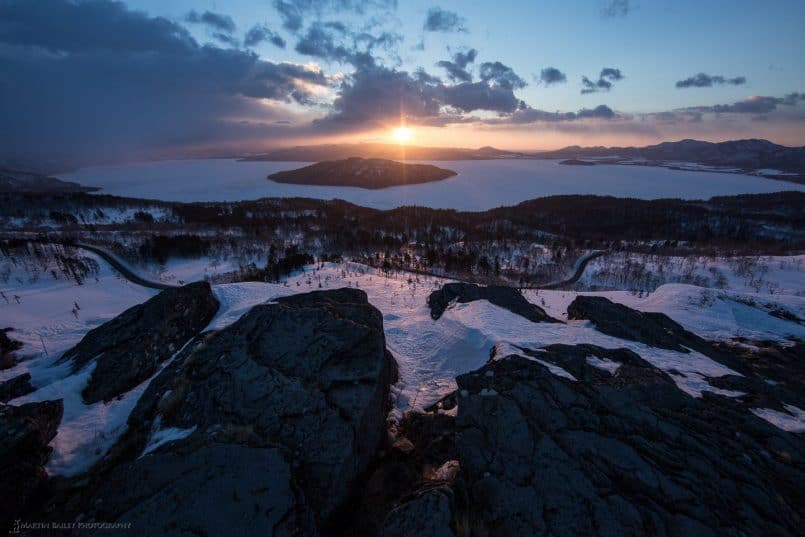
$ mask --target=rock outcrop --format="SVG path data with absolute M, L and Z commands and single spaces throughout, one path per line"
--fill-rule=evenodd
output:
M 640 342 L 655 347 L 673 350 L 679 352 L 688 352 L 688 349 L 698 349 L 712 350 L 707 342 L 700 337 L 686 330 L 679 324 L 663 313 L 642 312 L 598 296 L 577 296 L 568 308 L 568 319 L 581 319 L 590 320 L 600 332 L 615 337 Z
M 72 361 L 74 373 L 95 361 L 94 369 L 82 395 L 86 403 L 110 400 L 129 390 L 156 373 L 158 365 L 172 356 L 186 343 L 206 326 L 216 313 L 219 305 L 207 282 L 197 282 L 180 287 L 166 290 L 142 304 L 134 306 L 108 322 L 90 331 L 76 346 L 64 353 L 60 361 Z
M 191 343 L 151 382 L 129 418 L 129 429 L 95 473 L 81 510 L 89 520 L 130 521 L 139 535 L 191 532 L 205 534 L 314 535 L 338 523 L 339 516 L 357 492 L 359 480 L 373 460 L 386 433 L 389 387 L 396 379 L 396 364 L 386 348 L 381 313 L 369 303 L 363 290 L 345 289 L 317 292 L 280 299 L 279 303 L 257 306 L 227 328 Z
M 30 383 L 31 377 L 30 373 L 24 373 L 0 383 L 0 402 L 5 403 L 34 391 L 35 389 Z
M 498 356 L 481 369 L 458 377 L 457 445 L 462 476 L 469 492 L 474 534 L 518 536 L 557 535 L 798 535 L 805 510 L 802 495 L 805 473 L 805 439 L 800 435 L 781 431 L 749 412 L 740 401 L 708 393 L 698 400 L 677 389 L 671 378 L 629 350 L 611 350 L 589 345 L 555 345 L 506 357 Z M 568 375 L 560 377 L 543 364 L 562 368 Z
M 479 286 L 475 284 L 461 283 L 448 283 L 438 290 L 431 293 L 428 299 L 428 305 L 431 311 L 431 315 L 434 320 L 439 319 L 451 302 L 456 301 L 462 303 L 466 303 L 478 300 L 486 300 L 495 305 L 503 308 L 534 322 L 561 322 L 551 317 L 541 308 L 525 299 L 515 288 L 504 286 Z
M 47 479 L 47 475 L 43 467 L 52 449 L 47 445 L 55 437 L 63 412 L 62 400 L 40 402 L 17 406 L 9 405 L 0 405 L 0 481 L 0 496 L 2 500 L 0 511 L 0 529 L 10 529 L 14 520 L 27 514 Z

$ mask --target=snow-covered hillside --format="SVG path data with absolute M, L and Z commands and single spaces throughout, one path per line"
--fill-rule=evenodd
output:
M 219 329 L 235 321 L 251 307 L 286 295 L 320 289 L 350 287 L 362 289 L 383 315 L 387 345 L 399 364 L 400 379 L 393 389 L 394 416 L 400 418 L 405 411 L 427 407 L 455 389 L 455 376 L 482 367 L 495 346 L 510 344 L 535 349 L 554 343 L 590 343 L 606 348 L 627 348 L 671 375 L 679 388 L 694 398 L 707 391 L 737 398 L 741 393 L 714 387 L 708 378 L 737 373 L 697 352 L 681 353 L 604 335 L 588 321 L 566 321 L 567 307 L 579 293 L 568 291 L 525 291 L 525 297 L 565 323 L 534 323 L 485 301 L 451 305 L 441 318 L 434 321 L 427 305 L 428 296 L 448 280 L 404 273 L 388 275 L 363 265 L 326 263 L 309 267 L 280 284 L 250 282 L 214 285 L 212 290 L 222 305 L 207 329 Z M 33 284 L 12 279 L 1 287 L 7 297 L 19 296 L 20 301 L 0 302 L 0 326 L 14 326 L 12 336 L 25 344 L 19 354 L 24 360 L 12 369 L 0 372 L 0 380 L 6 380 L 29 370 L 36 392 L 14 400 L 14 404 L 58 398 L 65 398 L 65 415 L 54 443 L 48 470 L 58 474 L 76 474 L 95 462 L 124 430 L 126 419 L 148 381 L 113 402 L 84 405 L 79 395 L 91 372 L 91 365 L 73 376 L 65 365 L 54 366 L 56 359 L 90 330 L 128 308 L 153 296 L 156 291 L 139 287 L 119 278 L 104 262 L 99 276 L 81 285 L 43 278 Z M 769 314 L 781 309 L 801 319 L 805 317 L 804 283 L 792 279 L 783 293 L 771 295 L 719 290 L 669 283 L 642 297 L 623 291 L 594 293 L 639 310 L 663 312 L 701 337 L 728 341 L 737 336 L 753 340 L 774 340 L 787 345 L 794 339 L 805 339 L 805 325 Z M 788 414 L 769 409 L 757 409 L 756 414 L 787 430 L 805 430 L 805 418 L 801 409 L 791 407 Z M 188 276 L 201 274 L 197 267 Z

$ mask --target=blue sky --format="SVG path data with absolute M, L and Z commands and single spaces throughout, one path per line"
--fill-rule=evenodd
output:
M 94 159 L 95 155 L 170 155 L 195 151 L 256 151 L 280 145 L 337 141 L 388 141 L 394 127 L 404 123 L 416 130 L 411 142 L 426 145 L 493 145 L 515 149 L 545 149 L 568 145 L 638 145 L 685 138 L 717 140 L 758 137 L 789 145 L 805 145 L 805 2 L 798 0 L 751 1 L 747 0 L 566 0 L 428 1 L 376 0 L 127 0 L 0 0 L 0 65 L 7 83 L 0 83 L 0 118 L 7 127 L 0 135 L 0 156 L 68 154 Z M 553 68 L 554 84 L 539 80 L 545 68 Z M 264 39 L 246 40 L 250 29 Z

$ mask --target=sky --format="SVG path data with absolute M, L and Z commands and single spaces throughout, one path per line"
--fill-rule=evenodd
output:
M 805 3 L 800 0 L 675 0 L 500 0 L 492 1 L 302 0 L 128 0 L 0 0 L 0 157 L 87 161 L 259 152 L 275 147 L 337 142 L 394 142 L 394 128 L 404 125 L 411 130 L 411 144 L 464 147 L 494 146 L 511 149 L 550 149 L 571 145 L 641 145 L 686 138 L 713 140 L 764 138 L 786 145 L 805 145 Z

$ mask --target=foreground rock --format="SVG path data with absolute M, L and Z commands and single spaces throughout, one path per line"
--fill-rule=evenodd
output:
M 346 159 L 320 162 L 294 170 L 276 172 L 267 177 L 272 180 L 281 183 L 333 186 L 346 186 L 370 189 L 376 189 L 438 181 L 457 175 L 454 171 L 427 164 L 412 164 L 385 159 L 352 157 Z
M 55 437 L 63 412 L 62 400 L 55 400 L 18 406 L 0 405 L 0 485 L 0 496 L 2 500 L 0 511 L 0 529 L 10 529 L 14 520 L 22 517 L 36 507 L 37 497 L 47 479 L 47 475 L 43 467 L 52 449 L 47 445 Z
M 542 350 L 497 358 L 478 371 L 458 377 L 457 446 L 462 475 L 469 494 L 474 531 L 479 535 L 531 536 L 542 535 L 797 535 L 805 512 L 801 493 L 805 484 L 805 441 L 801 435 L 783 432 L 749 412 L 740 401 L 708 393 L 698 400 L 680 391 L 669 377 L 629 350 L 610 350 L 588 345 L 554 345 Z M 564 377 L 552 372 L 545 364 L 564 369 Z
M 275 304 L 257 306 L 231 326 L 191 344 L 152 381 L 129 418 L 129 429 L 92 476 L 89 492 L 83 492 L 81 513 L 88 520 L 131 522 L 138 535 L 184 534 L 219 535 L 313 535 L 333 529 L 359 487 L 359 479 L 373 460 L 385 432 L 390 384 L 396 379 L 396 365 L 386 349 L 381 314 L 360 290 L 342 289 L 288 297 Z
M 124 393 L 153 375 L 157 370 L 157 366 L 172 356 L 188 341 L 205 327 L 216 313 L 219 305 L 207 282 L 196 282 L 182 287 L 168 289 L 144 303 L 130 308 L 112 320 L 90 331 L 75 347 L 64 353 L 60 361 L 72 361 L 74 373 L 86 366 L 94 359 L 96 364 L 86 388 L 81 392 L 86 403 L 110 400 Z
M 486 300 L 495 305 L 503 308 L 534 322 L 561 322 L 551 317 L 541 308 L 527 301 L 515 288 L 504 286 L 479 286 L 475 284 L 461 283 L 447 283 L 439 290 L 431 293 L 428 299 L 428 305 L 431 311 L 431 315 L 434 320 L 439 319 L 451 302 L 456 301 L 462 303 L 467 303 L 478 300 Z
M 30 383 L 31 377 L 30 373 L 25 373 L 0 383 L 0 402 L 5 403 L 11 400 L 26 395 L 36 390 Z

